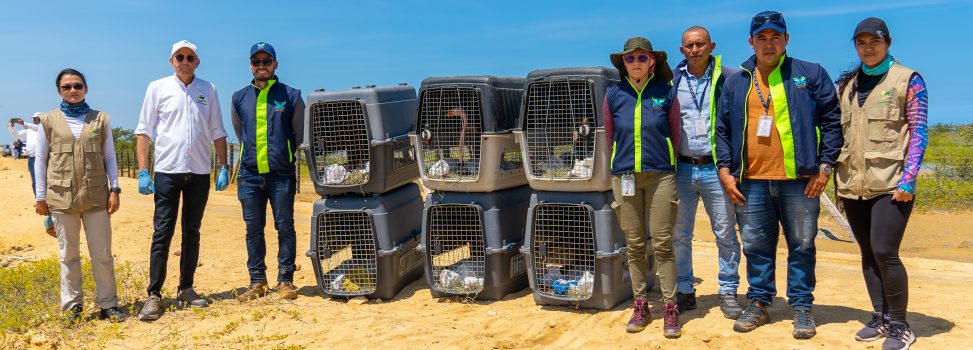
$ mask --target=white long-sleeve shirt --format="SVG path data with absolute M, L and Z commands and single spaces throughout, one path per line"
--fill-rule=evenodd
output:
M 213 141 L 227 136 L 223 124 L 220 106 L 215 86 L 197 77 L 188 85 L 183 84 L 177 76 L 173 75 L 152 82 L 148 85 L 135 134 L 148 136 L 155 141 L 154 171 L 165 173 L 182 173 L 209 174 L 211 147 Z
M 34 167 L 35 177 L 35 197 L 36 201 L 46 200 L 47 180 L 47 161 L 49 154 L 50 146 L 45 133 L 41 132 L 36 132 L 36 150 Z M 119 187 L 118 178 L 118 169 L 116 155 L 114 148 L 113 136 L 110 126 L 107 130 L 103 149 L 105 162 L 105 168 L 109 178 L 110 188 L 115 188 Z M 84 124 L 83 120 L 66 116 L 65 119 L 76 140 L 79 138 Z M 41 124 L 37 124 L 38 129 L 41 130 Z
M 38 125 L 36 124 L 24 122 L 22 130 L 18 130 L 12 125 L 8 124 L 8 130 L 13 137 L 22 141 L 25 145 L 24 150 L 26 156 L 33 157 L 36 153 L 36 146 L 35 148 L 36 141 L 37 129 Z

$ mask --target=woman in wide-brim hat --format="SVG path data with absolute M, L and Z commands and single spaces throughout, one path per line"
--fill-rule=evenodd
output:
M 647 297 L 647 281 L 651 279 L 647 250 L 648 240 L 645 221 L 647 217 L 663 298 L 664 336 L 675 339 L 681 335 L 675 296 L 676 270 L 672 245 L 672 233 L 678 207 L 676 193 L 674 149 L 678 149 L 678 132 L 674 132 L 679 119 L 678 108 L 672 108 L 679 102 L 673 98 L 671 84 L 672 73 L 664 51 L 655 51 L 647 38 L 635 37 L 627 40 L 623 51 L 611 54 L 611 61 L 620 73 L 621 81 L 607 90 L 604 103 L 604 121 L 613 156 L 611 160 L 612 186 L 615 202 L 613 206 L 627 241 L 629 265 L 634 296 L 633 313 L 626 330 L 631 333 L 643 331 L 650 319 Z

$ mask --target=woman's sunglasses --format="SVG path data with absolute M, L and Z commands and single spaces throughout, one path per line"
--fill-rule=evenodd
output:
M 643 63 L 648 62 L 649 58 L 649 54 L 642 54 L 636 55 L 630 54 L 628 55 L 624 55 L 623 58 L 625 62 L 630 64 L 635 62 L 636 58 L 638 59 L 638 62 Z
M 174 57 L 178 62 L 182 62 L 185 60 L 191 63 L 195 61 L 197 56 L 191 55 L 176 54 Z
M 85 85 L 81 83 L 76 83 L 72 85 L 61 85 L 60 88 L 61 90 L 66 92 L 68 91 L 75 90 L 79 91 L 83 89 Z

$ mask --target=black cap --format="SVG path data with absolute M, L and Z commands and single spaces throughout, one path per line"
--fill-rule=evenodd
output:
M 870 17 L 861 21 L 856 27 L 853 35 L 852 40 L 862 33 L 869 33 L 888 40 L 890 36 L 888 28 L 885 22 L 881 19 L 874 17 Z

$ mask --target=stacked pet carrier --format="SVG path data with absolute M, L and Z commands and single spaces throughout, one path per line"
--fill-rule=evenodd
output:
M 405 286 L 422 274 L 422 256 L 414 249 L 419 243 L 421 226 L 422 198 L 418 186 L 412 183 L 418 176 L 418 166 L 407 135 L 416 105 L 416 93 L 413 87 L 402 84 L 394 87 L 368 87 L 333 92 L 318 91 L 309 95 L 305 131 L 307 164 L 316 192 L 323 197 L 314 204 L 311 228 L 311 259 L 318 284 L 324 294 L 333 297 L 367 296 L 373 298 L 391 299 Z
M 524 172 L 521 152 L 510 130 L 516 126 L 524 79 L 486 76 L 469 77 L 442 77 L 425 79 L 420 89 L 416 121 L 410 137 L 415 148 L 424 186 L 435 191 L 427 195 L 422 222 L 422 244 L 419 249 L 425 255 L 426 277 L 434 297 L 456 295 L 496 301 L 507 294 L 524 288 L 527 284 L 525 264 L 519 249 L 523 241 L 527 208 L 531 193 Z
M 527 178 L 534 191 L 528 212 L 525 243 L 521 250 L 525 255 L 530 283 L 536 303 L 544 305 L 568 305 L 585 308 L 609 309 L 632 296 L 631 283 L 628 271 L 625 239 L 612 208 L 611 178 L 609 168 L 611 152 L 603 124 L 603 101 L 606 89 L 620 80 L 615 69 L 594 67 L 540 70 L 531 72 L 526 79 L 519 127 L 514 132 L 522 150 Z

